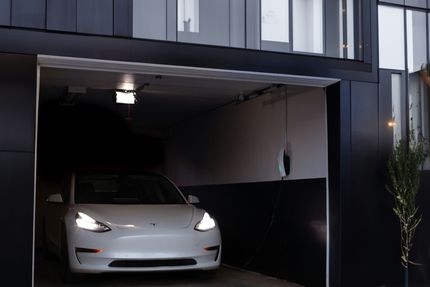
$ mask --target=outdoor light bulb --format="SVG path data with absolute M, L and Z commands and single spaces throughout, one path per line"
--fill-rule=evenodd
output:
M 389 121 L 388 123 L 388 127 L 395 127 L 396 126 L 396 122 L 394 121 Z
M 133 91 L 117 91 L 115 92 L 116 96 L 116 103 L 123 104 L 135 104 L 136 101 L 135 96 L 135 92 Z
M 215 228 L 216 224 L 215 225 L 215 220 L 212 218 L 210 216 L 206 211 L 201 221 L 196 224 L 195 229 L 195 230 L 200 231 L 208 231 L 214 228 Z
M 89 216 L 84 213 L 80 212 L 79 211 L 76 215 L 76 223 L 79 228 L 90 231 L 97 232 L 103 232 L 110 231 L 111 229 L 102 223 L 98 222 Z

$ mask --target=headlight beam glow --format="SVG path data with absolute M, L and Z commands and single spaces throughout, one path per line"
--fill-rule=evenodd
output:
M 203 231 L 208 231 L 215 228 L 216 224 L 214 219 L 210 217 L 210 216 L 206 211 L 201 221 L 196 224 L 195 229 L 195 230 L 205 232 Z
M 111 230 L 109 227 L 102 223 L 98 222 L 89 216 L 84 213 L 80 212 L 79 211 L 76 215 L 76 223 L 78 227 L 84 230 L 86 230 L 96 232 L 106 232 Z

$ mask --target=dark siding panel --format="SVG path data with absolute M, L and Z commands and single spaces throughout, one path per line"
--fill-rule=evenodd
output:
M 117 36 L 132 37 L 132 23 L 133 19 L 132 6 L 132 0 L 114 0 L 114 35 Z
M 4 25 L 9 26 L 10 24 L 10 18 L 11 0 L 0 0 L 0 25 Z
M 349 189 L 350 163 L 350 81 L 343 81 L 328 87 L 326 92 L 327 98 L 327 118 L 328 140 L 329 178 L 329 215 L 330 221 L 329 226 L 330 240 L 329 253 L 330 262 L 329 285 L 333 287 L 341 287 L 341 272 L 342 268 L 341 259 L 341 244 L 342 240 L 341 235 L 341 224 L 342 192 Z
M 392 117 L 392 72 L 385 70 L 380 70 L 379 75 L 380 82 L 379 87 L 379 138 L 380 138 L 379 142 L 381 154 L 380 155 L 382 159 L 386 162 L 391 151 L 393 146 L 393 129 L 388 126 L 388 121 L 390 121 Z
M 1 253 L 4 260 L 0 263 L 1 273 L 1 286 L 31 286 L 32 278 L 32 256 L 33 234 L 33 210 L 34 186 L 33 182 L 34 172 L 34 153 L 0 152 L 0 201 L 2 204 L 2 215 L 0 218 L 0 225 L 7 228 L 7 236 L 0 236 L 0 243 L 3 248 Z
M 378 145 L 378 84 L 359 82 L 351 82 L 351 143 L 349 147 L 351 152 L 351 170 L 349 187 L 342 189 L 342 286 L 377 286 L 379 262 L 379 244 L 380 232 L 378 199 L 385 188 L 379 176 Z
M 76 4 L 77 6 L 76 0 L 47 0 L 47 29 L 55 30 L 72 32 L 76 32 Z
M 45 29 L 45 0 L 34 0 L 30 1 L 26 0 L 13 0 L 12 5 L 12 26 Z
M 327 77 L 377 82 L 377 70 L 373 71 L 371 65 L 356 61 L 346 61 L 338 59 L 283 53 L 276 53 L 243 49 L 232 49 L 228 47 L 184 44 L 167 41 L 153 41 L 138 39 L 125 39 L 116 37 L 90 37 L 86 35 L 57 33 L 50 33 L 20 29 L 0 28 L 0 51 L 29 54 L 45 54 L 63 56 L 93 58 L 110 60 L 155 63 L 162 64 L 192 66 L 211 68 L 253 71 Z
M 8 247 L 2 249 L 2 256 L 8 259 L 1 262 L 0 267 L 2 271 L 1 286 L 31 286 L 32 278 L 33 213 L 33 206 L 34 190 L 33 186 L 34 166 L 34 134 L 36 87 L 36 56 L 30 56 L 0 54 L 0 85 L 1 89 L 0 102 L 0 202 L 3 203 L 0 221 L 0 226 L 7 226 L 7 236 L 0 236 L 0 245 Z
M 422 217 L 422 221 L 418 227 L 411 256 L 412 260 L 421 264 L 410 269 L 410 278 L 414 285 L 410 286 L 430 286 L 430 231 L 430 180 L 430 170 L 422 171 L 420 190 L 417 196 L 417 200 Z M 397 229 L 396 230 L 398 233 L 399 228 L 396 224 Z M 398 219 L 393 216 L 393 218 Z
M 2 286 L 31 286 L 32 276 L 33 196 L 34 136 L 35 106 L 36 92 L 36 57 L 24 56 L 12 56 L 0 55 L 1 66 L 0 71 L 0 86 L 2 90 L 0 97 L 0 202 L 7 203 L 2 208 L 2 214 L 8 215 L 0 219 L 0 224 L 8 227 L 8 236 L 2 236 L 0 242 L 1 246 L 8 246 L 1 254 L 8 259 L 6 264 L 1 265 L 2 273 Z M 2 152 L 1 150 L 13 150 L 19 152 Z M 20 152 L 25 149 L 32 152 Z
M 77 31 L 83 33 L 106 35 L 113 35 L 113 0 L 77 0 Z
M 35 56 L 25 56 L 0 54 L 0 85 L 1 89 L 0 98 L 0 151 L 34 151 L 34 132 L 36 93 L 36 81 L 37 65 Z
M 383 283 L 390 286 L 400 283 L 399 277 L 392 274 L 401 274 L 399 267 L 398 241 L 397 234 L 398 223 L 392 211 L 393 205 L 393 201 L 390 194 L 381 189 L 380 218 L 382 223 L 379 240 L 381 259 L 385 262 L 380 266 L 384 266 L 379 270 L 382 282 Z M 379 147 L 380 167 L 378 172 L 380 177 L 386 179 L 386 163 L 393 147 L 393 130 L 387 126 L 387 122 L 392 118 L 392 96 L 391 71 L 384 70 L 380 70 L 379 75 L 380 82 L 379 87 Z

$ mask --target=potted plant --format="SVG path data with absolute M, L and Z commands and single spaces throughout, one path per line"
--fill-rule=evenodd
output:
M 417 227 L 421 221 L 422 216 L 416 203 L 416 197 L 419 189 L 420 179 L 420 173 L 425 157 L 425 145 L 422 136 L 415 137 L 415 133 L 411 130 L 407 140 L 401 140 L 396 143 L 391 157 L 388 162 L 389 183 L 387 186 L 388 191 L 393 195 L 395 204 L 393 209 L 395 214 L 398 218 L 400 223 L 401 255 L 401 263 L 404 269 L 404 286 L 408 287 L 409 281 L 409 265 L 417 265 L 410 258 L 410 252 L 413 245 L 413 241 Z

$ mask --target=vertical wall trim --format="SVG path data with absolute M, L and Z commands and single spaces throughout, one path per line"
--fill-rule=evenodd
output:
M 246 6 L 245 4 L 246 11 L 246 15 L 245 17 L 246 21 L 245 25 L 246 25 L 246 44 L 245 48 L 250 49 L 255 49 L 259 50 L 261 47 L 260 42 L 261 44 L 261 21 L 260 0 L 246 0 Z
M 76 0 L 75 3 L 75 20 L 76 18 L 75 25 L 75 32 L 79 31 L 78 30 L 78 22 L 77 18 L 78 14 L 78 3 L 77 3 L 78 1 Z
M 35 249 L 35 236 L 36 214 L 36 195 L 37 173 L 37 157 L 38 135 L 38 120 L 39 102 L 40 80 L 40 67 L 37 63 L 36 74 L 37 72 L 36 83 L 36 88 L 35 121 L 35 131 L 34 140 L 35 144 L 34 153 L 34 174 L 33 209 L 33 233 L 32 254 L 33 252 L 32 261 L 32 286 L 34 286 L 34 279 Z
M 404 19 L 404 41 L 405 63 L 405 90 L 406 94 L 405 100 L 406 120 L 405 125 L 406 135 L 406 139 L 409 143 L 409 139 L 408 135 L 410 130 L 409 107 L 409 84 L 408 55 L 408 29 L 407 24 L 408 26 L 407 17 L 407 9 L 403 7 Z
M 328 105 L 327 98 L 327 90 L 328 89 L 324 88 L 325 98 L 325 117 L 326 139 L 326 145 L 327 149 L 326 151 L 327 155 L 326 168 L 327 172 L 326 179 L 326 226 L 327 224 L 326 231 L 326 283 L 326 287 L 330 287 L 330 275 L 329 277 L 330 271 L 330 193 L 329 180 L 330 182 L 329 171 L 328 148 L 329 144 L 328 127 L 328 112 L 327 103 Z

